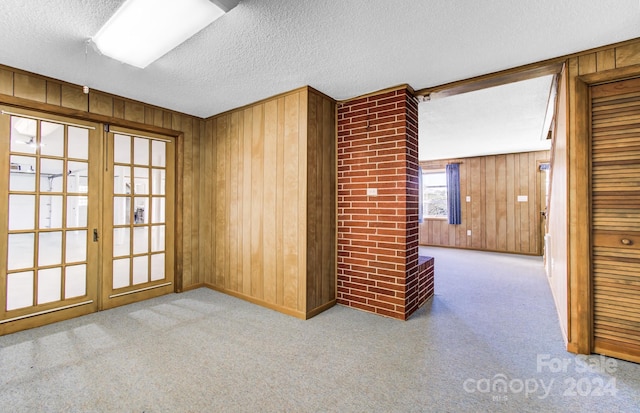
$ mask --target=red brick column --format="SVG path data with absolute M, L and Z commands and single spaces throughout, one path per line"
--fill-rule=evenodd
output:
M 338 302 L 355 308 L 405 320 L 422 303 L 418 275 L 418 151 L 417 102 L 408 88 L 404 87 L 342 103 L 338 110 Z M 377 191 L 377 195 L 368 194 L 368 190 Z

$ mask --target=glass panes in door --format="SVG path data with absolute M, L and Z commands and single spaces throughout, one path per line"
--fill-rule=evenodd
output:
M 165 236 L 167 227 L 172 221 L 166 209 L 168 163 L 166 158 L 171 141 L 144 137 L 115 132 L 112 134 L 113 150 L 112 179 L 110 183 L 112 200 L 111 232 L 110 236 L 112 243 L 111 283 L 110 288 L 116 296 L 121 291 L 136 291 L 147 284 L 172 280 L 166 270 L 167 240 Z
M 90 214 L 91 206 L 89 191 L 90 185 L 98 185 L 90 179 L 90 127 L 27 116 L 3 114 L 1 136 L 4 150 L 2 154 L 0 186 L 7 199 L 0 206 L 4 212 L 1 235 L 6 249 L 0 253 L 6 254 L 5 267 L 0 269 L 2 276 L 2 308 L 0 313 L 6 315 L 35 313 L 76 302 L 88 296 Z

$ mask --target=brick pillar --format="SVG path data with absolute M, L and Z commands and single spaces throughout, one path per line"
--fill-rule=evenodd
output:
M 400 319 L 407 319 L 421 304 L 418 275 L 418 154 L 417 103 L 409 88 L 402 88 L 352 100 L 341 104 L 338 110 L 338 303 L 363 310 Z M 377 195 L 368 194 L 368 190 L 377 190 Z

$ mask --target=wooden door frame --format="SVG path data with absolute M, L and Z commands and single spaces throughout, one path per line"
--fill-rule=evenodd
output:
M 536 204 L 537 214 L 536 218 L 537 222 L 536 227 L 539 234 L 537 245 L 538 243 L 538 255 L 545 256 L 546 252 L 544 249 L 544 241 L 546 233 L 546 223 L 547 219 L 546 214 L 543 218 L 542 212 L 547 212 L 548 206 L 546 200 L 548 196 L 546 185 L 546 171 L 541 170 L 541 165 L 546 164 L 550 165 L 550 160 L 538 160 L 536 163 Z
M 145 132 L 173 137 L 176 141 L 175 158 L 175 190 L 174 239 L 174 292 L 183 292 L 183 230 L 184 198 L 183 194 L 184 172 L 185 139 L 182 131 L 141 123 L 105 115 L 58 106 L 52 104 L 39 102 L 23 98 L 0 94 L 0 105 L 21 110 L 38 112 L 42 116 L 60 117 L 98 124 L 100 129 L 98 133 L 101 140 L 104 139 L 106 125 L 114 126 Z M 0 325 L 0 335 L 22 330 L 77 316 L 84 314 L 77 313 L 67 317 L 58 317 L 74 309 L 59 311 L 46 315 L 41 318 L 29 318 L 30 322 L 23 328 L 16 328 L 13 323 L 4 324 Z M 101 285 L 98 285 L 98 299 L 94 304 L 99 309 L 101 293 Z M 93 308 L 87 310 L 85 314 L 93 313 L 97 310 Z M 104 154 L 100 153 L 100 159 L 104 159 Z M 99 192 L 102 194 L 102 187 Z
M 570 75 L 575 76 L 573 82 L 568 81 L 569 95 L 575 97 L 573 102 L 569 101 L 569 121 L 568 154 L 569 158 L 568 195 L 568 295 L 569 317 L 568 324 L 569 342 L 566 348 L 571 352 L 591 355 L 593 347 L 593 279 L 591 265 L 591 103 L 590 88 L 596 85 L 640 77 L 640 65 L 636 65 L 584 75 L 578 75 L 577 59 L 571 59 L 569 66 Z

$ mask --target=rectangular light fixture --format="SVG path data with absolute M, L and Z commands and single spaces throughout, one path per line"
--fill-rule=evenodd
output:
M 182 43 L 223 15 L 237 4 L 240 0 L 126 0 L 116 12 L 105 24 L 92 39 L 99 51 L 104 55 L 139 68 L 144 68 Z

